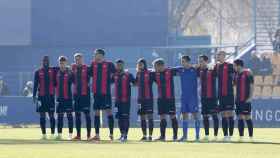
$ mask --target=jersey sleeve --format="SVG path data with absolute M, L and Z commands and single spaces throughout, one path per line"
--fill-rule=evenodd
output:
M 254 77 L 251 71 L 249 72 L 249 76 L 248 76 L 250 84 L 254 84 Z
M 110 65 L 110 69 L 112 73 L 115 73 L 116 71 L 115 65 L 111 62 L 110 61 L 109 67 Z
M 39 83 L 39 72 L 37 71 L 35 71 L 34 75 L 34 79 L 33 92 L 33 96 L 34 98 L 37 94 L 38 87 Z
M 171 68 L 171 70 L 172 76 L 176 76 L 180 74 L 180 72 L 181 68 L 179 67 L 175 67 Z
M 113 84 L 114 82 L 115 72 L 114 74 L 110 76 L 110 83 Z

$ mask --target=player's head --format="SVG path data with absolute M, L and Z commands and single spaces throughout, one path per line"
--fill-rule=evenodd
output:
M 191 65 L 190 61 L 191 63 L 191 58 L 187 55 L 183 55 L 181 58 L 181 63 L 183 67 L 190 67 Z
M 120 59 L 116 60 L 115 64 L 116 62 L 116 70 L 120 72 L 124 70 L 124 64 L 125 64 L 123 60 Z
M 239 59 L 238 59 L 234 61 L 234 67 L 235 71 L 239 72 L 243 69 L 244 65 L 244 64 L 243 60 Z
M 202 67 L 206 67 L 209 61 L 209 58 L 205 55 L 200 55 L 198 60 L 200 61 L 198 61 L 200 66 Z
M 153 63 L 154 68 L 156 72 L 163 72 L 165 68 L 165 64 L 163 59 L 161 58 L 154 60 Z
M 144 58 L 140 58 L 137 62 L 137 71 L 140 71 L 147 70 L 147 63 L 145 59 Z
M 217 60 L 216 58 L 217 61 L 222 63 L 225 62 L 226 54 L 226 52 L 224 51 L 219 51 L 217 54 Z
M 103 49 L 96 49 L 95 52 L 94 57 L 95 61 L 100 62 L 104 60 L 105 54 L 105 50 Z
M 67 58 L 64 56 L 60 56 L 58 60 L 59 64 L 59 66 L 61 69 L 65 69 L 67 66 Z
M 81 53 L 75 53 L 74 55 L 74 59 L 76 64 L 79 65 L 83 64 L 83 54 Z
M 49 56 L 44 56 L 42 60 L 42 63 L 43 67 L 47 67 L 45 68 L 49 67 Z

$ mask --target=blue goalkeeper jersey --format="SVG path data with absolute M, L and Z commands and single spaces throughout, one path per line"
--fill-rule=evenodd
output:
M 180 76 L 181 84 L 181 100 L 183 103 L 187 103 L 191 102 L 197 104 L 198 106 L 198 85 L 197 78 L 198 74 L 196 69 L 194 67 L 188 68 L 181 67 L 177 67 L 176 70 L 177 70 L 177 74 Z

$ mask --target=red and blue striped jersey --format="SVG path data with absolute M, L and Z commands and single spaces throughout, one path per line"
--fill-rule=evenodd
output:
M 111 95 L 111 78 L 115 72 L 115 67 L 113 63 L 108 61 L 104 61 L 100 63 L 96 62 L 92 62 L 90 69 L 92 78 L 92 90 L 94 95 Z
M 254 83 L 254 78 L 250 70 L 245 70 L 240 73 L 236 73 L 235 81 L 236 87 L 236 101 L 237 103 L 244 102 L 250 97 L 251 89 L 250 85 Z

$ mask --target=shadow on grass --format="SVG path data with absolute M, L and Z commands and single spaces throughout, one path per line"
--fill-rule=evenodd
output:
M 53 140 L 44 140 L 26 139 L 0 139 L 0 145 L 35 145 L 54 144 L 98 144 L 141 144 L 146 143 L 144 144 L 155 143 L 165 143 L 170 144 L 168 143 L 187 144 L 196 144 L 194 143 L 200 144 L 198 143 L 207 144 L 223 144 L 221 143 L 228 144 L 254 144 L 259 145 L 257 144 L 264 145 L 280 145 L 280 142 L 259 141 L 249 142 L 240 142 L 236 141 L 228 142 L 219 141 L 213 142 L 205 142 L 201 141 L 199 142 L 195 141 L 179 142 L 170 141 L 160 142 L 155 141 L 149 142 L 143 142 L 132 140 L 130 140 L 124 143 L 120 142 L 116 140 L 112 142 L 112 141 L 107 140 L 103 140 L 99 142 L 89 141 L 84 140 L 82 141 L 75 141 L 63 140 L 59 141 Z

